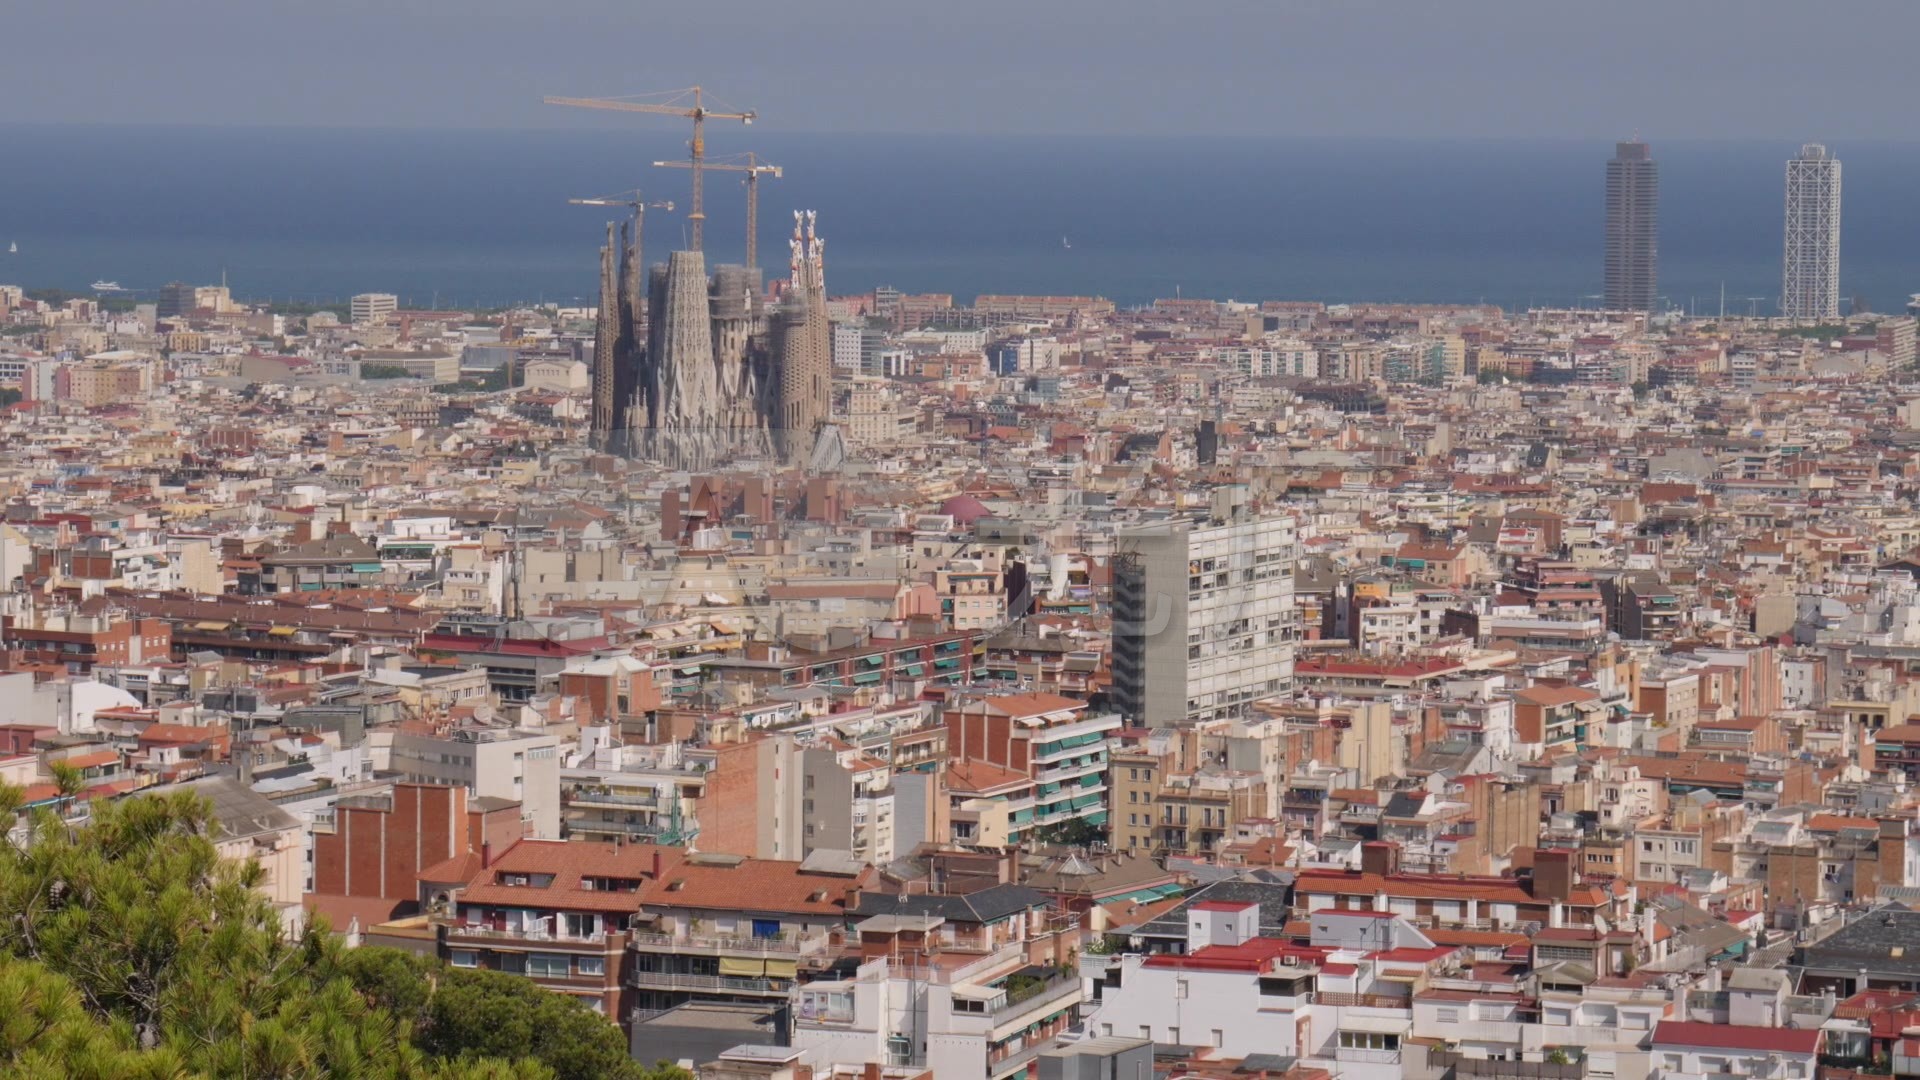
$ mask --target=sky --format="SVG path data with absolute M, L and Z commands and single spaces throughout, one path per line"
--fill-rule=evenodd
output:
M 0 88 L 11 122 L 523 128 L 670 122 L 542 106 L 541 95 L 615 96 L 703 83 L 716 97 L 786 131 L 1387 136 L 1611 139 L 1624 137 L 1910 141 L 1915 120 L 1913 51 L 1920 42 L 1920 4 L 1912 0 L 1074 0 L 681 0 L 22 0 L 6 13 Z

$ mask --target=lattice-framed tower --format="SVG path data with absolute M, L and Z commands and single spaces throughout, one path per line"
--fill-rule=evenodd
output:
M 1841 213 L 1841 164 L 1822 144 L 1808 143 L 1786 165 L 1784 248 L 1781 314 L 1794 319 L 1829 319 L 1839 317 L 1839 264 Z

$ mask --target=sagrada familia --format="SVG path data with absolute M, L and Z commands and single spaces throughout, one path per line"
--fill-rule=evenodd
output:
M 788 465 L 825 468 L 837 463 L 842 444 L 829 420 L 831 395 L 831 330 L 827 315 L 821 240 L 816 233 L 814 212 L 796 212 L 788 282 L 773 310 L 762 300 L 758 268 L 719 264 L 709 276 L 703 251 L 672 251 L 667 263 L 652 267 L 643 292 L 640 279 L 641 241 L 638 220 L 608 228 L 607 243 L 601 250 L 601 284 L 592 373 L 592 419 L 595 442 L 609 452 L 655 461 L 669 468 L 700 470 L 730 459 L 774 458 Z

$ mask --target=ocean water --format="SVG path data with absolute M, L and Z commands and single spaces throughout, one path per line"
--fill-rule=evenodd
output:
M 791 208 L 817 209 L 832 292 L 853 293 L 886 283 L 910 291 L 1100 294 L 1127 305 L 1177 294 L 1242 299 L 1486 301 L 1513 307 L 1591 303 L 1601 286 L 1602 177 L 1610 143 L 1526 141 L 808 135 L 711 126 L 710 155 L 755 150 L 787 171 L 762 183 L 760 260 L 784 272 Z M 239 297 L 329 300 L 361 291 L 397 291 L 409 305 L 489 305 L 593 296 L 600 230 L 614 211 L 568 206 L 565 199 L 640 187 L 680 208 L 648 216 L 649 259 L 682 244 L 687 176 L 647 165 L 685 153 L 678 124 L 646 118 L 629 128 L 519 131 L 0 126 L 0 282 L 79 289 L 102 277 L 135 289 L 226 278 Z M 1783 168 L 1798 141 L 1655 143 L 1662 173 L 1660 291 L 1683 308 L 1768 311 L 1779 291 Z M 1920 143 L 1835 145 L 1844 166 L 1843 294 L 1895 311 L 1920 287 Z M 739 177 L 709 173 L 707 246 L 711 262 L 739 260 L 745 212 Z

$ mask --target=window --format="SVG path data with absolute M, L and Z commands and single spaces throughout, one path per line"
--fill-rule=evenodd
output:
M 527 974 L 534 978 L 564 978 L 570 974 L 569 957 L 563 954 L 531 953 L 527 958 Z
M 458 968 L 478 968 L 478 961 L 477 952 L 473 950 L 451 950 L 449 954 L 449 962 L 451 966 Z
M 576 959 L 576 972 L 583 976 L 601 976 L 605 974 L 605 956 L 581 956 Z
M 1460 1019 L 1460 1010 L 1456 1008 L 1443 1007 L 1436 1010 L 1436 1021 L 1443 1023 L 1457 1023 Z

